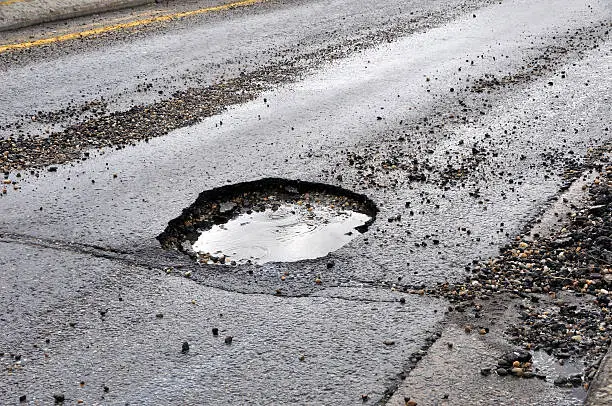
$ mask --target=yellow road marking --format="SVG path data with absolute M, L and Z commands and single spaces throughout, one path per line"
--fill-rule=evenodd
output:
M 126 21 L 132 20 L 135 18 L 151 18 L 163 14 L 162 10 L 157 9 L 140 13 L 136 15 L 131 15 L 109 19 L 103 20 L 105 21 L 95 22 L 81 26 L 80 29 L 84 31 L 107 26 L 121 24 L 121 22 Z M 68 33 L 72 28 L 65 28 L 53 31 L 51 32 L 57 36 L 65 34 L 62 33 Z
M 10 50 L 23 49 L 60 42 L 88 37 L 119 30 L 126 29 L 162 22 L 166 22 L 196 15 L 227 10 L 237 8 L 244 7 L 264 2 L 269 0 L 243 0 L 216 6 L 194 10 L 163 15 L 134 21 L 86 30 L 79 32 L 66 34 L 58 36 L 31 41 L 4 45 L 0 45 L 0 54 Z M 20 0 L 11 0 L 15 2 Z
M 82 30 L 88 30 L 105 26 L 118 24 L 124 21 L 128 21 L 140 18 L 141 19 L 160 15 L 164 13 L 164 10 L 158 9 L 155 9 L 146 11 L 136 14 L 113 18 L 107 18 L 102 21 L 85 24 L 79 27 Z M 71 32 L 75 27 L 70 27 L 66 28 L 62 27 L 60 28 L 54 29 L 48 32 L 48 35 L 60 36 Z M 26 36 L 21 35 L 13 38 L 10 41 L 18 43 L 26 41 Z M 1 43 L 0 47 L 3 46 Z
M 0 1 L 0 6 L 14 4 L 12 3 L 22 2 L 26 0 L 2 0 L 4 1 Z

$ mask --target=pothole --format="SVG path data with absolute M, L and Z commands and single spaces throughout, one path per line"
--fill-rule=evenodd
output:
M 166 229 L 158 238 L 164 248 L 181 250 L 203 264 L 235 265 L 244 264 L 263 264 L 269 262 L 290 262 L 323 257 L 345 245 L 367 229 L 374 220 L 378 210 L 373 202 L 366 196 L 334 186 L 325 184 L 275 178 L 267 178 L 261 180 L 225 186 L 201 193 L 195 203 L 183 211 L 181 216 L 171 221 Z

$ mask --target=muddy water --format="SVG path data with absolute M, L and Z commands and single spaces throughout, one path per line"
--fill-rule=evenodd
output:
M 269 262 L 289 262 L 322 257 L 338 249 L 360 234 L 354 229 L 364 224 L 371 218 L 366 214 L 324 206 L 315 206 L 307 207 L 295 204 L 286 204 L 277 208 L 259 212 L 244 213 L 224 224 L 215 226 L 201 234 L 193 246 L 193 250 L 198 253 L 203 262 L 231 264 L 252 263 L 263 264 Z M 214 257 L 214 261 L 208 257 Z

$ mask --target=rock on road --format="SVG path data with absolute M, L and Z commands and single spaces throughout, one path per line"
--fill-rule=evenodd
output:
M 479 365 L 459 365 L 452 371 L 420 360 L 429 348 L 439 352 L 457 327 L 448 325 L 448 299 L 412 294 L 397 287 L 423 288 L 464 279 L 471 262 L 493 257 L 531 222 L 583 168 L 592 153 L 610 144 L 611 53 L 609 32 L 612 9 L 608 1 L 551 0 L 346 2 L 339 1 L 270 1 L 86 37 L 0 53 L 0 129 L 6 192 L 0 197 L 0 252 L 4 262 L 0 277 L 0 404 L 52 403 L 63 396 L 66 403 L 115 404 L 400 404 L 412 396 L 423 404 L 492 403 L 554 405 L 580 403 L 586 394 L 538 380 L 507 380 L 493 375 L 484 386 L 477 380 L 435 400 L 424 394 L 452 377 L 478 375 Z M 281 177 L 333 184 L 368 195 L 381 211 L 369 231 L 325 259 L 232 268 L 198 266 L 184 254 L 163 250 L 156 238 L 203 190 L 266 177 Z M 12 33 L 4 43 L 26 41 L 28 36 L 61 34 L 90 23 L 85 19 Z M 485 348 L 475 347 L 466 362 L 482 358 Z M 212 7 L 220 2 L 192 1 L 190 8 Z

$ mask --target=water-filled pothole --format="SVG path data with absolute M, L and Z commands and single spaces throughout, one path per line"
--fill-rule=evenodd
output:
M 236 265 L 245 263 L 288 262 L 322 257 L 338 249 L 366 230 L 376 217 L 377 209 L 373 202 L 365 196 L 334 186 L 317 183 L 271 178 L 226 186 L 203 192 L 192 206 L 184 210 L 180 217 L 170 222 L 166 230 L 158 238 L 164 247 L 179 249 L 203 263 Z
M 546 376 L 546 381 L 553 383 L 557 386 L 567 389 L 569 397 L 574 399 L 568 399 L 568 404 L 582 404 L 586 398 L 587 391 L 583 386 L 583 367 L 578 363 L 568 360 L 558 360 L 555 356 L 547 354 L 545 351 L 534 351 L 533 356 L 533 365 L 536 366 L 536 372 Z

